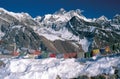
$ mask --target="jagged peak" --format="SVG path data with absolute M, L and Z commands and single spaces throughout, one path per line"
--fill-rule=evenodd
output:
M 116 14 L 113 18 L 120 18 L 120 14 Z
M 116 14 L 115 16 L 120 16 L 120 14 Z
M 109 19 L 103 15 L 97 19 L 100 20 L 107 21 Z
M 84 11 L 79 9 L 66 11 L 64 8 L 60 8 L 59 10 L 54 13 L 55 14 L 60 14 L 71 13 L 72 14 L 73 13 L 77 13 L 79 15 L 83 15 L 81 13 Z

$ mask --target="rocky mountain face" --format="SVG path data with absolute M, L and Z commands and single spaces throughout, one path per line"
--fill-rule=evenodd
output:
M 109 21 L 105 19 L 101 19 L 99 18 L 95 20 L 97 21 L 93 22 L 87 22 L 75 16 L 76 17 L 74 17 L 70 20 L 66 26 L 69 30 L 70 31 L 75 35 L 79 36 L 80 39 L 87 38 L 88 41 L 91 41 L 90 49 L 91 47 L 94 48 L 102 48 L 108 45 L 113 45 L 115 43 L 120 43 L 120 36 L 119 32 L 120 30 L 119 26 L 120 27 L 118 19 L 117 18 L 118 23 L 116 25 L 115 23 L 112 19 L 112 21 Z M 118 27 L 115 27 L 116 26 Z
M 102 48 L 106 46 L 107 45 L 111 45 L 115 43 L 120 43 L 120 15 L 118 14 L 113 17 L 113 19 L 109 20 L 104 16 L 102 16 L 99 18 L 92 20 L 94 19 L 88 19 L 84 16 L 82 15 L 80 10 L 79 9 L 75 10 L 68 11 L 68 12 L 63 9 L 61 9 L 53 14 L 47 14 L 44 16 L 43 17 L 39 16 L 35 18 L 32 18 L 29 14 L 25 13 L 18 13 L 10 12 L 2 8 L 0 8 L 0 52 L 5 53 L 10 53 L 14 50 L 15 46 L 17 50 L 19 47 L 19 49 L 24 48 L 36 50 L 40 48 L 43 48 L 40 50 L 45 50 L 49 52 L 59 53 L 80 52 L 85 52 L 89 51 L 93 48 Z
M 33 29 L 30 27 L 35 27 L 39 25 L 38 23 L 31 18 L 31 16 L 26 13 L 17 13 L 9 12 L 1 8 L 0 11 L 0 34 L 3 34 L 0 36 L 1 38 L 0 49 L 2 53 L 9 53 L 13 51 L 15 46 L 17 48 L 15 49 L 23 47 L 27 48 L 29 47 L 33 49 L 38 49 L 41 39 L 39 35 L 35 33 Z M 16 46 L 13 45 L 15 44 Z

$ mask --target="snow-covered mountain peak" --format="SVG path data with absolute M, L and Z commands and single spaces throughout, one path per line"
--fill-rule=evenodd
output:
M 20 21 L 24 20 L 22 19 L 32 18 L 28 13 L 20 12 L 22 13 L 17 13 L 8 11 L 3 8 L 0 8 L 0 14 L 2 18 L 2 14 L 4 16 L 6 14 L 15 18 Z
M 103 15 L 98 18 L 94 19 L 94 22 L 96 22 L 103 25 L 107 22 L 110 22 L 112 20 L 110 19 L 109 19 L 105 16 Z
M 112 25 L 116 26 L 117 24 L 119 28 L 120 26 L 119 27 L 120 23 L 120 14 L 116 14 L 113 18 L 112 21 Z
M 54 14 L 47 14 L 43 17 L 43 21 L 48 20 L 50 21 L 51 17 L 53 20 L 53 18 L 57 21 L 65 21 L 66 22 L 72 18 L 72 17 L 77 16 L 80 18 L 83 18 L 81 19 L 86 18 L 80 13 L 83 12 L 79 9 L 67 11 L 65 9 L 61 8 L 58 12 L 57 10 Z
M 120 19 L 120 14 L 116 14 L 113 18 L 114 19 Z
M 120 15 L 120 14 L 116 14 L 115 17 L 119 17 Z
M 103 15 L 104 16 L 99 17 L 98 20 L 107 21 L 108 21 L 108 18 Z
M 89 19 L 88 19 L 80 13 L 83 12 L 79 9 L 67 11 L 62 8 L 61 9 L 53 14 L 47 14 L 42 17 L 37 17 L 33 19 L 37 21 L 38 23 L 39 21 L 42 27 L 45 27 L 43 26 L 48 27 L 54 27 L 52 26 L 59 27 L 64 27 L 66 24 L 72 17 L 77 16 L 77 17 L 86 21 L 90 22 L 93 20 Z
M 0 12 L 7 12 L 4 8 L 0 8 Z

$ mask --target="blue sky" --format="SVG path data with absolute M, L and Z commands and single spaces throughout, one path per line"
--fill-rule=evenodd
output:
M 28 13 L 33 17 L 40 15 L 43 16 L 45 14 L 49 13 L 53 13 L 61 8 L 63 8 L 68 11 L 71 10 L 80 9 L 85 11 L 82 14 L 89 18 L 93 18 L 94 17 L 96 18 L 102 16 L 100 15 L 105 15 L 106 17 L 111 18 L 116 14 L 120 14 L 120 0 L 0 0 L 0 7 L 4 8 L 10 11 L 17 12 L 26 12 Z

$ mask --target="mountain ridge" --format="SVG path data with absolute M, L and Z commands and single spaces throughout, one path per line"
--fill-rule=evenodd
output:
M 64 9 L 60 9 L 59 11 L 52 14 L 48 14 L 42 17 L 40 16 L 36 17 L 38 18 L 33 18 L 27 13 L 18 13 L 10 12 L 1 8 L 0 9 L 0 40 L 5 42 L 0 43 L 0 48 L 1 46 L 0 52 L 6 53 L 3 51 L 5 50 L 9 51 L 9 53 L 13 51 L 13 46 L 10 45 L 15 43 L 17 48 L 19 49 L 21 48 L 25 48 L 37 50 L 40 48 L 41 43 L 47 48 L 45 51 L 58 53 L 79 52 L 77 53 L 83 52 L 87 52 L 95 48 L 102 48 L 108 45 L 111 45 L 115 43 L 120 43 L 120 15 L 118 14 L 111 19 L 110 20 L 105 17 L 106 16 L 101 16 L 100 18 L 96 19 L 88 19 L 84 16 L 81 13 L 80 9 L 75 10 L 65 11 Z M 19 15 L 19 18 L 15 18 L 18 17 Z

